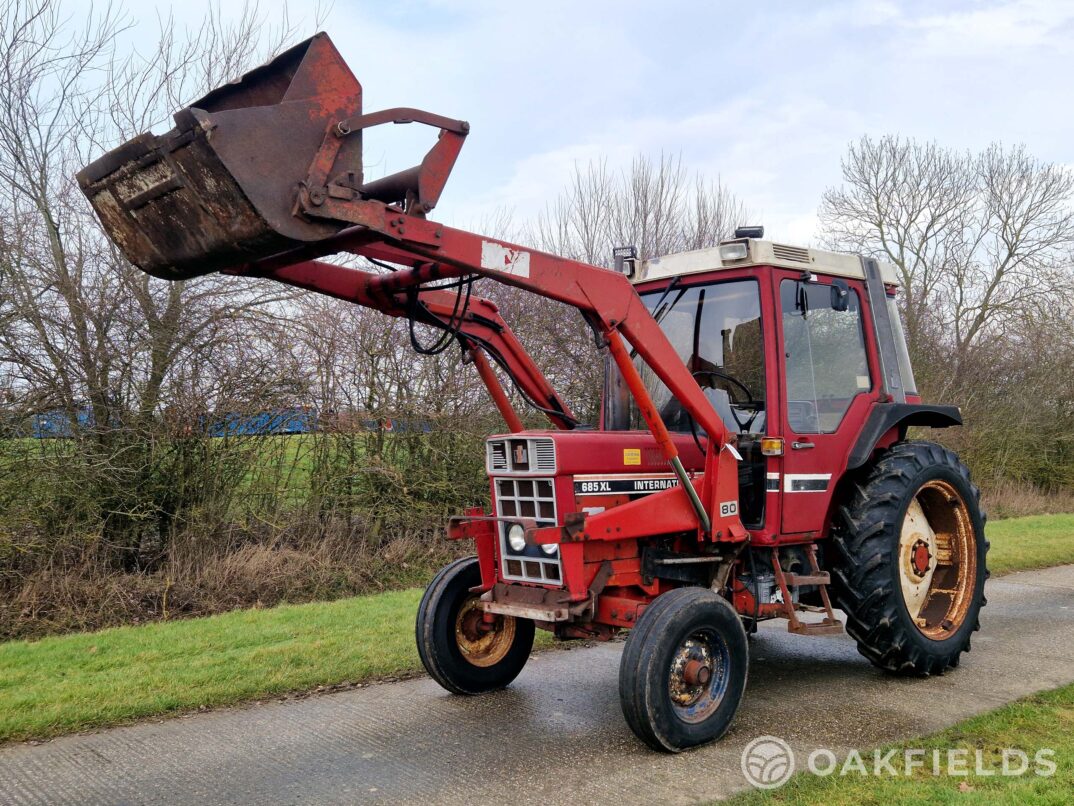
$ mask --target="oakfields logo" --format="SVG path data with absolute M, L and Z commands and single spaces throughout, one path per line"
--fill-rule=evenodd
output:
M 996 752 L 974 751 L 965 748 L 933 749 L 913 748 L 865 751 L 852 750 L 842 758 L 829 748 L 816 748 L 805 759 L 804 770 L 816 776 L 903 777 L 923 774 L 938 777 L 1016 777 L 1026 775 L 1051 778 L 1056 772 L 1055 749 L 1045 748 L 1030 752 L 1017 748 L 1005 748 Z M 743 749 L 740 766 L 746 779 L 752 786 L 762 789 L 775 789 L 784 785 L 796 770 L 795 752 L 783 739 L 771 736 L 762 736 L 753 740 Z
M 793 751 L 787 743 L 778 737 L 768 736 L 761 736 L 750 742 L 743 751 L 741 762 L 742 771 L 747 780 L 755 787 L 763 789 L 774 789 L 780 787 L 788 781 L 795 769 L 795 759 Z

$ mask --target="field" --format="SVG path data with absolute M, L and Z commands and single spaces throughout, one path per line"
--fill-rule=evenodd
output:
M 45 737 L 152 716 L 198 709 L 416 672 L 420 668 L 412 636 L 419 588 L 329 602 L 239 610 L 221 615 L 0 644 L 0 741 Z M 997 573 L 1074 562 L 1074 515 L 1028 517 L 990 523 L 987 531 L 992 542 L 991 564 Z

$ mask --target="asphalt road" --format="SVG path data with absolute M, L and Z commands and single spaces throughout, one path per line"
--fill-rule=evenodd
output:
M 932 731 L 1025 694 L 1074 681 L 1074 566 L 1012 575 L 989 582 L 982 631 L 959 668 L 939 678 L 905 680 L 880 674 L 858 655 L 849 637 L 799 637 L 784 632 L 781 621 L 767 624 L 751 645 L 751 671 L 746 695 L 732 731 L 718 744 L 676 756 L 652 753 L 633 738 L 620 713 L 617 695 L 618 644 L 536 656 L 511 689 L 477 698 L 453 697 L 425 678 L 288 702 L 229 710 L 58 739 L 38 746 L 16 745 L 0 749 L 0 804 L 383 803 L 538 803 L 547 805 L 610 802 L 617 804 L 692 803 L 722 797 L 747 786 L 740 768 L 740 751 L 753 738 L 767 733 L 787 740 L 798 753 L 824 746 L 838 753 Z

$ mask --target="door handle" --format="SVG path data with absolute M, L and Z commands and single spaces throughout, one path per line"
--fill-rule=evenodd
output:
M 815 447 L 814 443 L 807 441 L 792 441 L 792 448 L 796 450 L 811 449 Z

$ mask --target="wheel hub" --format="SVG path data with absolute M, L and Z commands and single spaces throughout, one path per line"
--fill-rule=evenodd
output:
M 687 685 L 691 686 L 704 686 L 711 680 L 712 674 L 712 669 L 701 661 L 692 659 L 686 663 L 683 672 L 683 678 Z
M 930 550 L 929 544 L 922 539 L 918 539 L 912 546 L 910 554 L 910 560 L 911 572 L 919 579 L 923 579 L 931 568 L 930 564 L 933 556 Z
M 455 629 L 455 637 L 460 652 L 465 660 L 476 666 L 483 667 L 493 666 L 506 656 L 514 641 L 516 629 L 515 618 L 508 616 L 496 616 L 491 623 L 485 620 L 485 615 L 476 596 L 463 603 L 456 618 Z
M 686 722 L 697 723 L 703 722 L 720 706 L 729 684 L 731 662 L 726 641 L 718 632 L 703 628 L 687 636 L 672 656 L 667 681 L 671 704 L 678 718 Z
M 711 650 L 705 642 L 691 638 L 682 644 L 673 659 L 669 687 L 673 702 L 681 706 L 689 706 L 694 704 L 702 697 L 705 687 L 712 675 L 712 657 Z

